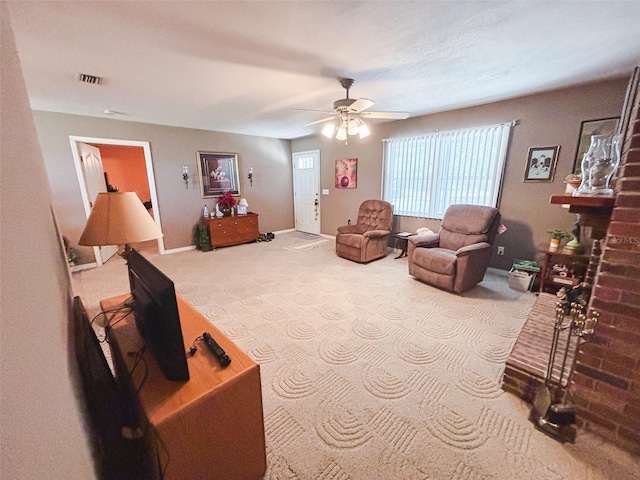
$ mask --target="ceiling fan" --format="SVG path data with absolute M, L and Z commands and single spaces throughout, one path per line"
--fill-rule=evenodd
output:
M 331 114 L 332 116 L 308 123 L 306 126 L 332 121 L 322 129 L 322 134 L 329 138 L 333 137 L 335 131 L 335 139 L 347 141 L 347 135 L 359 135 L 361 139 L 367 136 L 371 133 L 362 118 L 381 119 L 405 119 L 409 117 L 409 112 L 381 112 L 371 111 L 365 112 L 365 110 L 376 104 L 372 100 L 365 98 L 353 99 L 349 97 L 349 91 L 355 80 L 348 78 L 340 78 L 339 81 L 346 92 L 346 98 L 337 100 L 333 104 L 333 112 L 327 111 L 307 109 L 297 109 L 295 110 L 310 111 Z

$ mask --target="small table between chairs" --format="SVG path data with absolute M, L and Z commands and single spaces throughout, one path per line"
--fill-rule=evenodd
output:
M 393 236 L 395 239 L 395 247 L 401 250 L 400 254 L 394 259 L 397 259 L 407 256 L 408 242 L 408 238 L 413 234 L 406 232 L 394 233 Z

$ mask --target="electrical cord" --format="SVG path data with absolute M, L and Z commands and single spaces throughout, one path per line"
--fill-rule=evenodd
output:
M 192 344 L 192 345 L 187 352 L 188 355 L 193 356 L 196 352 L 198 348 L 196 345 L 196 342 L 200 341 L 198 340 L 203 340 L 203 336 L 201 335 L 195 338 Z
M 144 358 L 144 354 L 146 350 L 146 344 L 136 352 L 128 352 L 127 355 L 134 356 L 134 363 L 132 367 L 128 373 L 127 378 L 128 382 L 130 382 L 133 388 L 133 375 L 139 365 L 144 365 L 144 370 L 142 378 L 139 383 L 138 386 L 134 387 L 136 394 L 138 394 L 146 381 L 148 374 L 148 366 L 146 361 Z
M 105 340 L 108 344 L 108 334 L 110 330 L 111 329 L 116 325 L 121 322 L 134 312 L 132 308 L 131 307 L 128 311 L 114 322 L 112 323 L 110 322 L 106 324 L 104 328 L 105 330 Z M 122 310 L 123 310 L 128 307 L 122 307 L 121 311 Z M 114 318 L 112 316 L 110 320 Z
M 92 318 L 91 323 L 92 325 L 99 316 L 105 316 L 110 313 L 114 313 L 104 324 L 106 325 L 120 312 L 125 308 L 133 308 L 132 297 L 130 296 L 121 303 L 121 304 L 114 308 L 104 311 L 102 311 Z

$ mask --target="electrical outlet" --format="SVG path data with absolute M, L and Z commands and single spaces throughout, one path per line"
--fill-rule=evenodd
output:
M 504 255 L 504 250 L 505 252 L 504 246 L 498 246 L 497 249 L 497 255 L 501 256 Z

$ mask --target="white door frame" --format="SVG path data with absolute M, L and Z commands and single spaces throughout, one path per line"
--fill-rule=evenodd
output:
M 159 204 L 158 204 L 151 151 L 149 142 L 90 137 L 74 136 L 69 135 L 69 138 L 79 183 L 84 208 L 87 220 L 91 211 L 90 200 L 88 196 L 86 184 L 81 163 L 78 143 L 103 144 L 110 145 L 139 147 L 143 148 L 152 205 L 153 205 L 153 218 L 158 227 L 162 230 Z M 160 254 L 165 254 L 163 237 L 158 238 L 158 249 Z M 93 247 L 97 265 L 102 265 L 98 247 Z

